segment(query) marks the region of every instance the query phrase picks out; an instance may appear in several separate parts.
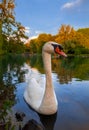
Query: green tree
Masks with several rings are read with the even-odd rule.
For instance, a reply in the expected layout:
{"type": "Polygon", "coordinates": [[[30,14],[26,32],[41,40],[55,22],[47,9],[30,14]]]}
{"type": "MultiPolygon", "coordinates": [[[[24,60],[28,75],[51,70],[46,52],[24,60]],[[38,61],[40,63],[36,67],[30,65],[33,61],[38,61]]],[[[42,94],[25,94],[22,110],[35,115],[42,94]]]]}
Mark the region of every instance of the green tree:
{"type": "Polygon", "coordinates": [[[7,0],[9,1],[5,0],[1,0],[3,1],[0,3],[0,33],[2,42],[1,40],[0,44],[1,42],[0,47],[0,51],[2,49],[3,39],[2,41],[2,36],[3,34],[8,35],[11,30],[11,28],[10,24],[12,24],[14,19],[13,10],[15,6],[14,4],[14,0],[7,0]]]}
{"type": "Polygon", "coordinates": [[[2,54],[2,46],[3,42],[2,31],[2,24],[0,20],[0,54],[2,54]]]}
{"type": "Polygon", "coordinates": [[[30,52],[30,53],[34,54],[32,53],[37,53],[37,47],[38,47],[37,43],[37,39],[32,39],[29,44],[30,52]]]}

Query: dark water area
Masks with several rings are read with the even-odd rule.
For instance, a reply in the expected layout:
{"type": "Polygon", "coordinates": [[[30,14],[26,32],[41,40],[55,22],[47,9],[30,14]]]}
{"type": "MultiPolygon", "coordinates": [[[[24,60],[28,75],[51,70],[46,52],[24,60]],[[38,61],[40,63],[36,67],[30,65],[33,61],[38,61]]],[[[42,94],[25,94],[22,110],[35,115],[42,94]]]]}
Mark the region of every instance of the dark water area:
{"type": "Polygon", "coordinates": [[[67,57],[66,59],[58,58],[52,58],[52,77],[53,81],[54,89],[55,90],[58,102],[58,111],[54,115],[48,116],[41,115],[32,110],[25,101],[23,97],[23,95],[26,85],[27,85],[26,80],[26,76],[28,72],[28,68],[26,68],[26,65],[28,65],[30,69],[34,68],[38,70],[42,78],[46,77],[44,72],[42,58],[41,56],[30,56],[32,57],[26,56],[16,55],[12,56],[10,55],[8,56],[1,56],[0,59],[0,130],[89,130],[89,58],[81,57],[67,57]]]}

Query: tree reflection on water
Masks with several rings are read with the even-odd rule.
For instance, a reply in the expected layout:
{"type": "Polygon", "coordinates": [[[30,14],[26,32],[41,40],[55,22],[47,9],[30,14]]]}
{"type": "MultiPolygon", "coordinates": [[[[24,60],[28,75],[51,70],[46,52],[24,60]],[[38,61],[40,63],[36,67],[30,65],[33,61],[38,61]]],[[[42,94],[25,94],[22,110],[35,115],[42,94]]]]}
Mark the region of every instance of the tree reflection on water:
{"type": "MultiPolygon", "coordinates": [[[[25,82],[25,75],[27,72],[28,71],[24,68],[24,64],[26,64],[37,69],[41,74],[44,74],[44,72],[42,58],[43,57],[34,55],[36,56],[29,57],[18,55],[13,56],[9,55],[10,56],[1,56],[0,59],[0,130],[5,130],[6,128],[11,129],[15,129],[15,126],[11,126],[11,117],[8,116],[8,114],[11,110],[14,105],[19,101],[17,100],[16,99],[16,94],[15,92],[17,88],[16,89],[16,84],[18,84],[24,82],[25,82]]],[[[64,83],[68,84],[74,78],[76,78],[78,80],[89,80],[89,59],[80,57],[69,57],[65,59],[59,58],[60,59],[52,58],[52,73],[54,73],[57,75],[57,79],[56,79],[60,84],[64,84],[64,83]]],[[[42,125],[41,125],[38,123],[37,127],[34,129],[36,129],[38,126],[39,130],[46,128],[46,130],[52,130],[53,128],[52,124],[54,125],[55,124],[51,123],[52,119],[50,120],[51,116],[50,118],[46,116],[39,115],[42,125]],[[47,123],[47,119],[49,123],[48,125],[47,123]],[[52,126],[51,128],[50,126],[49,128],[49,124],[52,126]]],[[[37,124],[36,121],[32,120],[29,120],[27,124],[22,127],[22,130],[27,130],[27,126],[29,129],[29,123],[31,127],[31,124],[35,125],[37,124]]],[[[54,119],[53,122],[55,122],[56,118],[54,118],[57,116],[53,116],[53,118],[54,119]]]]}

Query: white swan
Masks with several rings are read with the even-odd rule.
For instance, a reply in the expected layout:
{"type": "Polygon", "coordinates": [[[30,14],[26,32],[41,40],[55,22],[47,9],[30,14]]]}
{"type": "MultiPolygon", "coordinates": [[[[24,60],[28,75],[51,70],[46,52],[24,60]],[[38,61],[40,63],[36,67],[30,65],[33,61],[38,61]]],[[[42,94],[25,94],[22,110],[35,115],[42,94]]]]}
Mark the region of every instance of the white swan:
{"type": "Polygon", "coordinates": [[[53,114],[57,112],[57,109],[58,105],[52,82],[51,64],[51,54],[55,52],[55,53],[59,53],[58,54],[63,56],[66,57],[66,54],[62,51],[63,49],[61,45],[57,43],[53,42],[47,42],[44,46],[43,45],[42,54],[44,66],[46,78],[46,83],[44,88],[44,84],[42,84],[41,79],[39,82],[39,78],[36,79],[33,73],[32,76],[29,77],[29,80],[28,85],[25,90],[24,95],[25,101],[36,111],[41,114],[43,114],[48,115],[53,114]]]}

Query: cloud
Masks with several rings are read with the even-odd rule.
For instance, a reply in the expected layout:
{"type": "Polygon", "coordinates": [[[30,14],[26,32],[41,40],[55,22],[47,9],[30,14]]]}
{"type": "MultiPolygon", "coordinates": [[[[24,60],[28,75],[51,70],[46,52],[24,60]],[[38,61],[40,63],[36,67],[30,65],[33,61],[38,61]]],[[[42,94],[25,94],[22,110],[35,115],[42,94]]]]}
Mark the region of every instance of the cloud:
{"type": "Polygon", "coordinates": [[[39,36],[37,35],[35,36],[30,37],[30,39],[35,39],[39,36]]]}
{"type": "Polygon", "coordinates": [[[29,34],[30,32],[30,28],[29,27],[25,27],[25,32],[29,34]]]}
{"type": "Polygon", "coordinates": [[[25,27],[25,28],[28,32],[29,30],[30,36],[26,41],[25,39],[24,44],[30,43],[30,40],[35,39],[40,35],[38,34],[44,33],[42,31],[38,30],[34,30],[28,27],[25,27]]]}
{"type": "Polygon", "coordinates": [[[42,31],[38,30],[36,30],[35,33],[37,35],[42,34],[40,33],[44,33],[42,31]]]}
{"type": "Polygon", "coordinates": [[[84,1],[82,0],[76,0],[72,2],[68,2],[64,4],[61,8],[62,10],[65,9],[69,9],[75,7],[79,5],[84,1]]]}
{"type": "Polygon", "coordinates": [[[39,36],[37,35],[35,35],[30,37],[26,40],[25,40],[24,44],[26,44],[31,43],[29,42],[33,39],[35,39],[39,36]]]}

